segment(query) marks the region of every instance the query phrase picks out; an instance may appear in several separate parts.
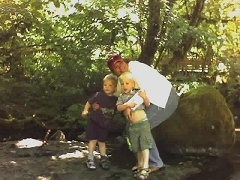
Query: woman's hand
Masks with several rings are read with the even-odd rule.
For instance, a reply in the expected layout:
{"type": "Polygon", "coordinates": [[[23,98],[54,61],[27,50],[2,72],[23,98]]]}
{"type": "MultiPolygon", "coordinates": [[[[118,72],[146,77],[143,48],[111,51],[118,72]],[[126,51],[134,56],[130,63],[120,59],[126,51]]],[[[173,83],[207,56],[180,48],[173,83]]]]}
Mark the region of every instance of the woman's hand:
{"type": "Polygon", "coordinates": [[[139,93],[138,94],[142,99],[146,99],[147,95],[146,96],[146,91],[145,90],[141,90],[137,92],[139,93]]]}
{"type": "Polygon", "coordinates": [[[130,108],[128,108],[123,111],[125,117],[128,121],[132,121],[132,112],[130,108]]]}
{"type": "Polygon", "coordinates": [[[92,107],[94,111],[95,111],[100,108],[100,105],[96,102],[92,104],[92,107]]]}
{"type": "Polygon", "coordinates": [[[138,94],[143,100],[145,106],[148,107],[150,105],[150,101],[149,98],[148,98],[145,90],[140,90],[138,93],[138,94]]]}

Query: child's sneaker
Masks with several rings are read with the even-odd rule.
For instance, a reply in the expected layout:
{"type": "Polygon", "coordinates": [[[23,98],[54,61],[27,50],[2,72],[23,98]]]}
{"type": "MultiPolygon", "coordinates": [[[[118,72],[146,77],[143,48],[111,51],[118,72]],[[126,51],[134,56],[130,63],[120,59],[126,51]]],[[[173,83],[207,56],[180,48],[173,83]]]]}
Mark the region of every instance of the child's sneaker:
{"type": "Polygon", "coordinates": [[[88,169],[93,170],[97,169],[96,168],[96,165],[94,161],[95,160],[89,159],[87,159],[86,164],[88,169]]]}
{"type": "Polygon", "coordinates": [[[102,156],[100,160],[100,164],[99,164],[102,169],[106,170],[110,169],[111,165],[110,161],[108,161],[107,157],[103,156],[102,156]]]}

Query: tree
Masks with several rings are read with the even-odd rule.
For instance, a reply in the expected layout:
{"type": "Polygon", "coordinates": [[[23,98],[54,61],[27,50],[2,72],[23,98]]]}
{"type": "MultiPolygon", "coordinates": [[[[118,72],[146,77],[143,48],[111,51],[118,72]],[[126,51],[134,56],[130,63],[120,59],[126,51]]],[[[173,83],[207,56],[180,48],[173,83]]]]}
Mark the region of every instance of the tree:
{"type": "Polygon", "coordinates": [[[147,22],[147,31],[145,40],[144,45],[142,49],[138,59],[139,61],[149,65],[153,64],[152,63],[153,59],[158,47],[159,41],[157,37],[158,34],[160,29],[160,11],[161,5],[160,0],[150,0],[148,1],[149,11],[149,16],[147,22]]]}
{"type": "MultiPolygon", "coordinates": [[[[183,34],[182,39],[176,48],[173,52],[173,55],[167,66],[164,66],[162,73],[166,75],[167,74],[168,74],[172,67],[177,65],[179,61],[183,61],[186,57],[187,54],[191,48],[194,42],[195,37],[188,31],[187,32],[183,34]]],[[[198,27],[201,21],[201,14],[203,10],[204,6],[204,4],[206,0],[196,0],[196,3],[191,14],[188,15],[189,19],[189,30],[191,30],[193,28],[198,27]]]]}

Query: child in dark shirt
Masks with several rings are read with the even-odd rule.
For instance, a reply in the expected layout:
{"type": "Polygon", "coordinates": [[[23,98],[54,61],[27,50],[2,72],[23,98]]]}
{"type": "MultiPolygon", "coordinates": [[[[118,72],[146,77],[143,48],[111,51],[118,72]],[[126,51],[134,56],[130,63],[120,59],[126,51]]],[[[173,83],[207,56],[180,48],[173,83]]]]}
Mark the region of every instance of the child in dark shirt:
{"type": "Polygon", "coordinates": [[[89,141],[88,148],[89,153],[88,156],[86,163],[88,168],[92,170],[96,169],[96,164],[94,160],[94,157],[93,152],[95,149],[97,142],[99,146],[100,156],[101,154],[100,166],[104,169],[109,169],[110,167],[110,163],[107,159],[106,152],[106,146],[105,142],[107,138],[108,134],[108,128],[110,123],[114,116],[114,114],[116,107],[117,97],[113,95],[116,90],[117,84],[117,80],[116,76],[112,75],[107,75],[103,80],[103,92],[98,92],[96,93],[88,100],[82,113],[83,118],[87,115],[90,108],[92,104],[97,102],[100,106],[100,108],[91,112],[86,128],[86,137],[89,141]]]}

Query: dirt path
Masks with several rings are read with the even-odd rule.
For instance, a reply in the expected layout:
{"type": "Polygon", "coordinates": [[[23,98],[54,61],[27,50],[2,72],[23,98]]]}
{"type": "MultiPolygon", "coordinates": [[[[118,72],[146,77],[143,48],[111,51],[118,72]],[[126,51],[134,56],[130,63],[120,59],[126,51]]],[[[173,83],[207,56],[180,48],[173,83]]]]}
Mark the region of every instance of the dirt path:
{"type": "MultiPolygon", "coordinates": [[[[135,160],[131,153],[124,147],[120,147],[114,143],[109,143],[108,146],[109,147],[108,152],[109,156],[111,156],[112,168],[106,172],[99,167],[96,171],[88,171],[84,163],[87,152],[87,145],[83,142],[72,141],[70,142],[64,142],[50,141],[48,145],[40,147],[24,148],[17,148],[12,145],[17,143],[13,141],[11,142],[5,142],[0,144],[0,180],[129,180],[134,179],[132,176],[131,168],[135,161],[135,160]]],[[[183,180],[190,174],[200,172],[199,164],[201,167],[201,163],[193,157],[189,157],[183,161],[183,160],[173,156],[166,158],[165,162],[169,165],[162,171],[150,174],[149,180],[156,180],[160,179],[169,180],[183,180]]],[[[42,141],[32,139],[28,139],[32,145],[42,141]]],[[[96,156],[97,158],[97,151],[96,156]]]]}

